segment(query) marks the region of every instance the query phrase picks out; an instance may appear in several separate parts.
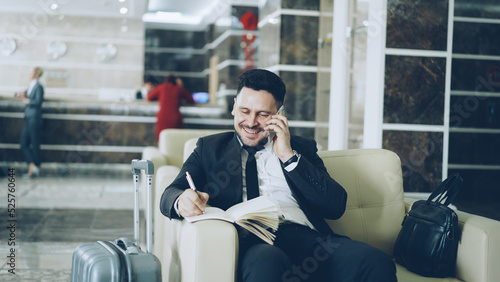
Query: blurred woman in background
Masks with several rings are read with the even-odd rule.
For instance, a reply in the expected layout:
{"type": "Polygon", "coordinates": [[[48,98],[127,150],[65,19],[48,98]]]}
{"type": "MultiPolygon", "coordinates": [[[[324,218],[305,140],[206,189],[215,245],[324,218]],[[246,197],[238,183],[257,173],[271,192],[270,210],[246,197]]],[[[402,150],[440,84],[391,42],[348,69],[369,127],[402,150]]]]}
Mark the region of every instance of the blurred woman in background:
{"type": "Polygon", "coordinates": [[[25,105],[25,123],[21,135],[20,146],[29,166],[28,173],[22,176],[25,178],[30,178],[39,176],[40,173],[39,168],[41,164],[41,158],[40,141],[42,126],[42,105],[44,98],[44,86],[39,82],[39,78],[43,75],[43,69],[39,67],[35,67],[30,70],[29,76],[30,80],[29,88],[26,91],[15,94],[16,98],[22,101],[25,105]]]}
{"type": "Polygon", "coordinates": [[[159,100],[160,109],[157,114],[156,133],[156,141],[158,141],[160,132],[164,129],[171,128],[183,128],[183,117],[180,111],[181,104],[194,104],[193,98],[190,92],[183,87],[183,83],[181,79],[172,74],[170,74],[165,77],[164,83],[161,83],[148,93],[147,98],[150,101],[159,100]]]}

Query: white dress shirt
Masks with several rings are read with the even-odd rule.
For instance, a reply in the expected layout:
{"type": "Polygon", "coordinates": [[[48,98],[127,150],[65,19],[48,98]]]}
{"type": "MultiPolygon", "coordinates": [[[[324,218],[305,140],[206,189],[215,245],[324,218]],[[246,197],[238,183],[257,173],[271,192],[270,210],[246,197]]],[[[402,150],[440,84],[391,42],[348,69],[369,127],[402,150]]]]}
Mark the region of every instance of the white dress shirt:
{"type": "MultiPolygon", "coordinates": [[[[262,150],[256,152],[255,156],[257,167],[260,195],[266,197],[272,201],[277,205],[280,218],[280,222],[291,222],[308,226],[313,229],[315,229],[299,206],[295,198],[294,198],[283,173],[279,159],[274,153],[272,148],[273,144],[272,142],[268,142],[262,150]]],[[[242,148],[241,152],[242,156],[243,182],[243,201],[247,200],[246,182],[245,175],[245,169],[248,156],[248,152],[242,148]]],[[[298,161],[291,164],[284,168],[285,170],[290,171],[294,169],[300,160],[300,155],[298,161]]]]}
{"type": "MultiPolygon", "coordinates": [[[[302,210],[293,196],[284,175],[279,158],[273,153],[273,142],[268,142],[262,150],[256,152],[255,157],[257,165],[257,170],[260,196],[266,197],[277,205],[280,222],[291,222],[307,226],[315,230],[315,228],[302,210]]],[[[246,176],[246,164],[248,157],[248,153],[245,149],[241,148],[242,169],[243,181],[243,201],[247,201],[246,176]]],[[[297,165],[300,160],[300,154],[297,161],[286,166],[284,170],[292,171],[297,165]]],[[[179,198],[177,198],[174,204],[174,209],[179,216],[178,204],[179,198]]]]}
{"type": "Polygon", "coordinates": [[[37,82],[37,80],[31,80],[27,91],[26,94],[26,98],[29,98],[34,87],[37,82]]]}

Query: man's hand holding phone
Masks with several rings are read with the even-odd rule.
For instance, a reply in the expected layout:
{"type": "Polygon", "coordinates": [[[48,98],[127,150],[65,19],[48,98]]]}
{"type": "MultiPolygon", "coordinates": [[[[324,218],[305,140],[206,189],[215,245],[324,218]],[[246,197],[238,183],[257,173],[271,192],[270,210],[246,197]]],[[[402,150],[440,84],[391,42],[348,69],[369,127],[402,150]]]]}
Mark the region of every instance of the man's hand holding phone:
{"type": "MultiPolygon", "coordinates": [[[[276,134],[277,133],[273,130],[267,130],[268,138],[268,142],[274,141],[276,134]]],[[[278,110],[276,114],[277,115],[284,115],[284,105],[282,105],[278,110]]]]}
{"type": "Polygon", "coordinates": [[[284,115],[283,105],[277,112],[277,113],[270,118],[267,122],[267,126],[266,130],[268,130],[269,142],[274,140],[273,149],[274,153],[284,162],[291,158],[294,154],[290,143],[290,135],[288,123],[288,119],[284,115]]]}

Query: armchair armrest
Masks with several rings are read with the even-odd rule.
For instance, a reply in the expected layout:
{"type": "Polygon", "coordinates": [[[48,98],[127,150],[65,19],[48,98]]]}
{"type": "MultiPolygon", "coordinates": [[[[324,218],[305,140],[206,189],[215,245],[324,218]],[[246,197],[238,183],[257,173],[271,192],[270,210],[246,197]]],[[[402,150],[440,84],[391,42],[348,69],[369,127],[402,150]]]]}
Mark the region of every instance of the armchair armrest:
{"type": "MultiPolygon", "coordinates": [[[[499,281],[500,277],[500,269],[497,262],[500,261],[500,221],[494,220],[480,216],[460,211],[456,211],[458,217],[459,225],[461,232],[461,237],[459,242],[457,258],[457,270],[456,277],[464,281],[499,281]]],[[[418,199],[405,199],[405,209],[407,213],[411,207],[411,204],[418,199]]]]}
{"type": "Polygon", "coordinates": [[[156,174],[154,176],[155,181],[153,186],[154,194],[154,206],[153,211],[154,223],[153,221],[154,227],[153,252],[161,261],[162,255],[161,255],[164,249],[164,240],[165,221],[168,220],[160,211],[159,209],[161,197],[165,188],[173,181],[180,171],[178,167],[170,165],[158,167],[156,174]]]}
{"type": "Polygon", "coordinates": [[[165,243],[165,248],[163,256],[163,281],[204,282],[220,281],[221,282],[231,282],[235,281],[237,263],[238,243],[237,231],[233,224],[219,220],[208,220],[192,223],[182,220],[171,219],[166,219],[165,230],[165,239],[170,243],[165,243]]]}
{"type": "Polygon", "coordinates": [[[411,208],[411,207],[413,203],[419,200],[420,199],[408,198],[405,197],[404,199],[405,213],[408,213],[411,208]]]}
{"type": "Polygon", "coordinates": [[[500,221],[490,219],[480,216],[470,214],[465,212],[457,211],[459,225],[462,229],[457,258],[457,277],[465,281],[499,281],[500,277],[500,269],[497,264],[500,260],[500,221]]]}
{"type": "Polygon", "coordinates": [[[143,149],[142,155],[142,159],[152,161],[155,169],[155,171],[160,167],[166,165],[167,165],[167,157],[161,153],[161,152],[157,147],[149,146],[143,149]]]}

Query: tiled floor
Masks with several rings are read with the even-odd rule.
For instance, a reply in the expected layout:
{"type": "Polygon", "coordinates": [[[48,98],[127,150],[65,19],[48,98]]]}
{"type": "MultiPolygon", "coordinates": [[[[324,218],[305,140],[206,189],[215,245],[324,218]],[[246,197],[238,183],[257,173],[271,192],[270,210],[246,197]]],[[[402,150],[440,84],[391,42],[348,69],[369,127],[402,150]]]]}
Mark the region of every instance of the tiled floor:
{"type": "Polygon", "coordinates": [[[121,237],[133,238],[133,182],[131,177],[99,178],[91,177],[39,178],[28,180],[16,176],[15,187],[15,198],[16,210],[13,218],[9,218],[7,199],[14,199],[8,196],[8,187],[9,181],[5,178],[0,178],[0,198],[2,202],[0,206],[0,257],[0,281],[70,281],[72,255],[75,248],[82,243],[100,240],[111,240],[121,237]],[[9,256],[14,246],[15,265],[9,265],[9,256]],[[9,244],[8,238],[14,238],[15,246],[9,244]],[[10,230],[6,227],[15,224],[15,230],[10,230]],[[8,272],[15,267],[15,275],[8,272]],[[13,219],[17,221],[7,221],[13,219]]]}
{"type": "MultiPolygon", "coordinates": [[[[7,228],[11,222],[9,217],[7,200],[13,198],[8,196],[8,187],[9,181],[4,177],[0,178],[0,281],[13,281],[32,282],[45,281],[49,282],[62,281],[70,281],[72,255],[75,248],[82,243],[100,240],[113,240],[119,237],[133,238],[133,184],[131,175],[125,174],[106,177],[90,174],[86,176],[74,177],[44,177],[28,180],[16,176],[15,187],[15,201],[16,206],[15,219],[16,229],[12,232],[7,228]],[[15,276],[8,272],[13,267],[8,264],[7,256],[10,255],[9,237],[15,239],[15,276]]],[[[482,205],[463,206],[464,210],[500,220],[498,205],[482,205]]]]}

